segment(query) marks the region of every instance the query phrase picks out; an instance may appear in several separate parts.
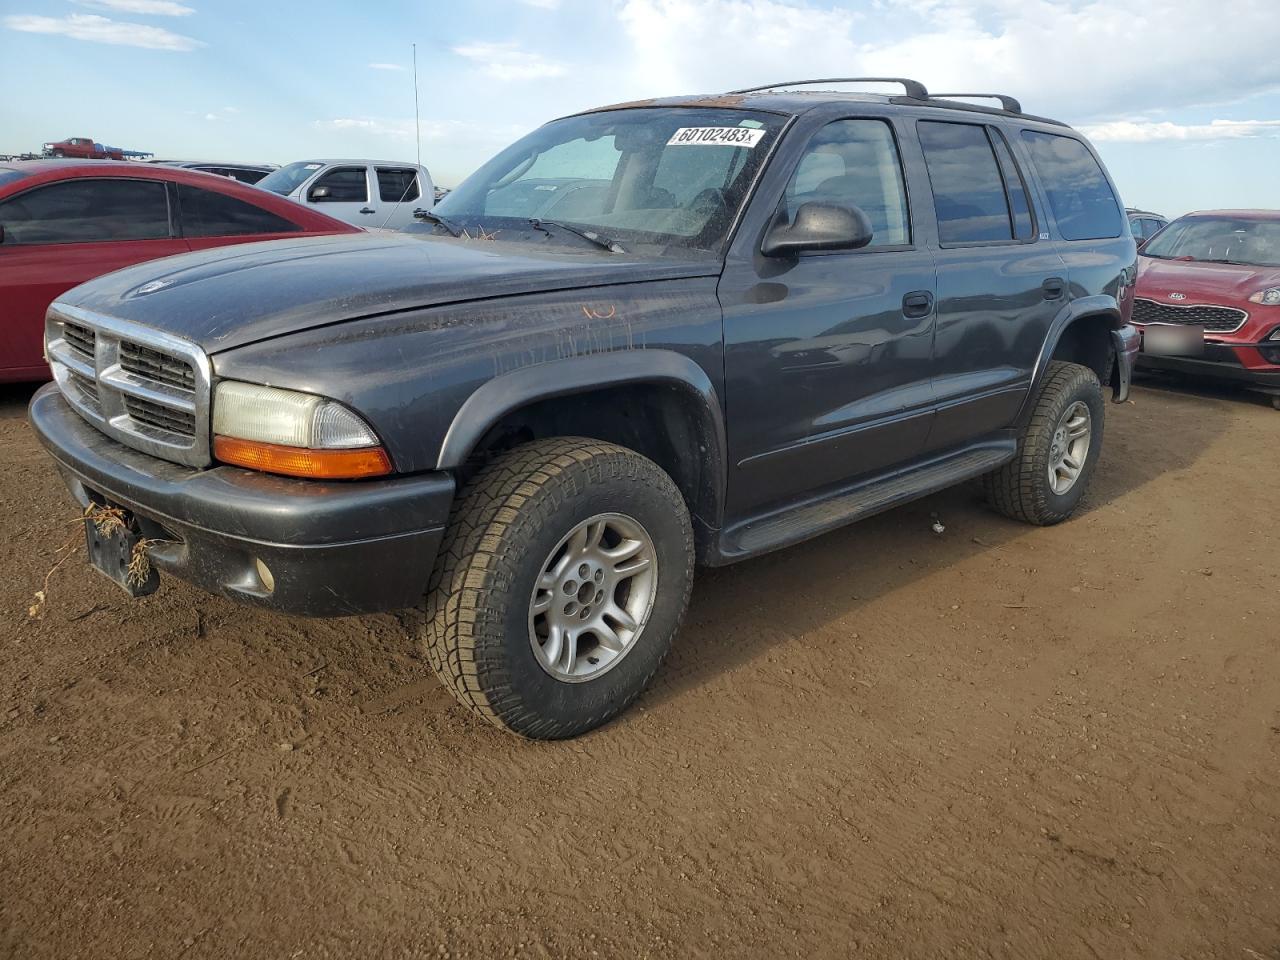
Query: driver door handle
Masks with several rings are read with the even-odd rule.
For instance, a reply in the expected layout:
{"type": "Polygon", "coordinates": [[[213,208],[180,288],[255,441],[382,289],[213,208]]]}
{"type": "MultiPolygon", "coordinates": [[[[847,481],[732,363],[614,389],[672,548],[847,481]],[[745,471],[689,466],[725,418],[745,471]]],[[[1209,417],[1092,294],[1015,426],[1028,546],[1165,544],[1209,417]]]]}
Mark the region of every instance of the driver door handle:
{"type": "Polygon", "coordinates": [[[366,206],[361,209],[358,212],[362,214],[373,214],[377,212],[374,209],[366,206]]]}

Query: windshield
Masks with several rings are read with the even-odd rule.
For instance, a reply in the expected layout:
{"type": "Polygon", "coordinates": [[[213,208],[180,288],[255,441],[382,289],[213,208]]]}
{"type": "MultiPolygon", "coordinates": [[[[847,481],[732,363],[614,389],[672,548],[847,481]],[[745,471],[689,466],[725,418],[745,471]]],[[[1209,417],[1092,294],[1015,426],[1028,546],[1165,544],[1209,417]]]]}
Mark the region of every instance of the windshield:
{"type": "Polygon", "coordinates": [[[273,172],[257,182],[256,186],[279,194],[286,197],[324,165],[318,162],[296,162],[287,165],[273,172]]]}
{"type": "Polygon", "coordinates": [[[1142,255],[1165,259],[1186,259],[1200,261],[1222,261],[1269,267],[1280,266],[1280,220],[1265,220],[1225,217],[1190,217],[1175,221],[1166,227],[1143,248],[1142,255]]]}
{"type": "Polygon", "coordinates": [[[545,125],[499,154],[442,200],[434,210],[454,228],[501,239],[532,240],[531,219],[549,228],[535,236],[575,244],[569,231],[555,228],[556,221],[602,236],[628,248],[643,244],[714,250],[721,247],[785,118],[766,113],[724,109],[641,108],[600,112],[563,119],[545,125]]]}

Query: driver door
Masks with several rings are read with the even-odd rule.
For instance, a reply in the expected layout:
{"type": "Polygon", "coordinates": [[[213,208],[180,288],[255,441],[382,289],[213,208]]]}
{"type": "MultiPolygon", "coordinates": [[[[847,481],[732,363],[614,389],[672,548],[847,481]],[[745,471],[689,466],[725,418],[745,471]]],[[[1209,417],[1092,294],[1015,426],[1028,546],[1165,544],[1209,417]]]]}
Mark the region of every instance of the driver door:
{"type": "Polygon", "coordinates": [[[781,196],[777,214],[790,220],[801,203],[820,203],[860,207],[874,228],[871,244],[858,250],[801,253],[790,258],[762,256],[757,242],[730,256],[719,288],[724,314],[726,397],[729,445],[734,474],[729,485],[729,512],[740,516],[910,460],[921,452],[934,415],[930,375],[936,281],[933,256],[914,238],[903,166],[894,130],[885,118],[849,118],[829,123],[812,134],[781,196]]]}

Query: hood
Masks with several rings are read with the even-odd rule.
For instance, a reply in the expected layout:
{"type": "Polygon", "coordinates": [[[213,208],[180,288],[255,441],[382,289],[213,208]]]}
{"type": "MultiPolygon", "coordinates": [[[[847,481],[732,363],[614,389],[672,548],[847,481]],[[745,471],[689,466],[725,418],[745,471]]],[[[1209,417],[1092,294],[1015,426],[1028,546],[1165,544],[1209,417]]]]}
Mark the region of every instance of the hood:
{"type": "Polygon", "coordinates": [[[257,341],[356,318],[465,301],[610,284],[713,275],[721,268],[717,259],[652,259],[597,251],[483,240],[465,241],[419,235],[363,233],[235,245],[145,263],[97,278],[58,297],[61,302],[152,327],[194,342],[211,354],[257,341]]]}
{"type": "Polygon", "coordinates": [[[1140,256],[1136,295],[1162,303],[1209,304],[1230,306],[1248,310],[1252,305],[1247,302],[1249,297],[1269,287],[1280,286],[1280,268],[1244,265],[1168,260],[1140,256]],[[1186,299],[1171,299],[1169,294],[1182,293],[1186,299]]]}

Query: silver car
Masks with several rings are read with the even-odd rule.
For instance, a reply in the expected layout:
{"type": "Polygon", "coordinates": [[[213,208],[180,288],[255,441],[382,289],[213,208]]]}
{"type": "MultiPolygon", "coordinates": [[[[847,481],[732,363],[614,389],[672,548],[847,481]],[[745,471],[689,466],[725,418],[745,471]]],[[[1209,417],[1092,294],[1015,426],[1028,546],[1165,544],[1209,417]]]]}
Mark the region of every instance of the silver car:
{"type": "Polygon", "coordinates": [[[321,159],[290,163],[260,180],[256,186],[308,205],[314,204],[321,212],[354,225],[372,229],[399,229],[413,222],[413,212],[416,208],[429,209],[434,205],[435,190],[430,174],[425,167],[411,163],[360,159],[321,159]]]}

